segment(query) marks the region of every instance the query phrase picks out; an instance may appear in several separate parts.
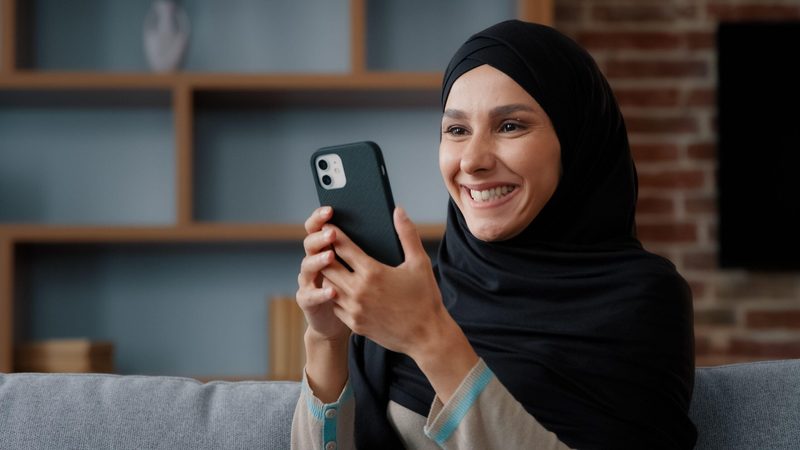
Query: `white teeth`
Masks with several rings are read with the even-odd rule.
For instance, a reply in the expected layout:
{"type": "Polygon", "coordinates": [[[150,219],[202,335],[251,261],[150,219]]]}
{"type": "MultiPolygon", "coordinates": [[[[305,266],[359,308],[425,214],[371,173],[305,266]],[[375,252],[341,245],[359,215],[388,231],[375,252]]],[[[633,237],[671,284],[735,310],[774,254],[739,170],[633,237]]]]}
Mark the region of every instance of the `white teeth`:
{"type": "Polygon", "coordinates": [[[504,196],[513,191],[516,187],[507,185],[479,191],[470,189],[470,194],[473,199],[477,202],[484,202],[498,198],[504,196]]]}

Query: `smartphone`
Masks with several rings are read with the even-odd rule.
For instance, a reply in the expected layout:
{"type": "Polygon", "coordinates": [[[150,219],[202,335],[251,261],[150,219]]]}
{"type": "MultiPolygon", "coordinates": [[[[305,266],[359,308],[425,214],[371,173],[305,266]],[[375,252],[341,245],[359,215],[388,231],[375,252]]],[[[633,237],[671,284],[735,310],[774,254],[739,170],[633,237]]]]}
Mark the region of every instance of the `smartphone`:
{"type": "Polygon", "coordinates": [[[393,212],[395,208],[387,171],[380,148],[375,142],[365,141],[322,148],[313,153],[310,161],[320,205],[333,207],[333,216],[330,222],[336,225],[367,254],[379,261],[390,266],[397,266],[404,261],[403,251],[393,223],[393,212]]]}

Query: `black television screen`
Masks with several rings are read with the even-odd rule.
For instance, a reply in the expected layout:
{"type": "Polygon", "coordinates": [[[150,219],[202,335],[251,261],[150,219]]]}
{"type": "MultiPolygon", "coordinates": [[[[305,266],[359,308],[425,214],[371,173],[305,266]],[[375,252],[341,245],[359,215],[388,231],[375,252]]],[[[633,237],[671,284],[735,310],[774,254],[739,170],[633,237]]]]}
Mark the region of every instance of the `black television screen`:
{"type": "Polygon", "coordinates": [[[721,267],[766,270],[795,270],[800,268],[800,22],[770,22],[764,23],[721,23],[717,35],[718,63],[718,158],[719,254],[721,267]]]}

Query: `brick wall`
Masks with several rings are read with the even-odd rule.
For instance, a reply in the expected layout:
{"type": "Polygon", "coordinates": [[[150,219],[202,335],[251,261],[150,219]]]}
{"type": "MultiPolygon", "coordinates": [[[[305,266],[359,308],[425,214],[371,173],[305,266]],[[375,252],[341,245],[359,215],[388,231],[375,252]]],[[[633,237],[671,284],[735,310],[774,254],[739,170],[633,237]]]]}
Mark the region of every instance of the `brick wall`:
{"type": "Polygon", "coordinates": [[[647,249],[671,259],[691,285],[694,297],[698,365],[704,365],[763,359],[800,358],[800,274],[775,274],[719,269],[717,263],[715,96],[716,65],[715,32],[719,21],[748,20],[800,20],[800,0],[556,0],[556,27],[575,39],[590,51],[610,81],[624,114],[639,175],[640,194],[637,215],[639,236],[647,249]]]}

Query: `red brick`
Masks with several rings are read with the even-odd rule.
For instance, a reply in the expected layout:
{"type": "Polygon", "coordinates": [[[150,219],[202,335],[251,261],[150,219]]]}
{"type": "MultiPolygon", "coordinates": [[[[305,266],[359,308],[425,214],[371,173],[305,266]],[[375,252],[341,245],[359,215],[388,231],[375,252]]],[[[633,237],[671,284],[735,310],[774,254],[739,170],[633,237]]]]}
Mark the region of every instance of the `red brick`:
{"type": "Polygon", "coordinates": [[[712,350],[711,354],[707,355],[697,355],[696,360],[696,367],[702,367],[717,366],[724,365],[769,360],[773,358],[761,356],[745,355],[731,355],[717,352],[712,350]]]}
{"type": "Polygon", "coordinates": [[[628,115],[625,120],[627,130],[632,133],[660,133],[664,134],[683,133],[697,133],[699,128],[697,121],[694,117],[683,116],[663,117],[652,117],[628,115]]]}
{"type": "Polygon", "coordinates": [[[697,229],[695,224],[691,223],[673,223],[671,224],[637,224],[637,235],[639,239],[643,241],[660,242],[669,242],[673,243],[682,242],[697,242],[697,229]]]}
{"type": "Polygon", "coordinates": [[[556,4],[554,13],[556,22],[558,23],[571,22],[576,22],[580,17],[582,8],[574,5],[566,5],[556,4]]]}
{"type": "Polygon", "coordinates": [[[734,325],[736,321],[735,310],[724,308],[703,308],[703,309],[694,309],[694,321],[695,325],[734,325]]]}
{"type": "Polygon", "coordinates": [[[677,161],[679,153],[678,145],[672,144],[640,144],[631,144],[631,151],[633,159],[638,163],[643,162],[654,162],[677,161]]]}
{"type": "Polygon", "coordinates": [[[667,214],[671,215],[675,213],[675,201],[670,198],[648,197],[639,197],[637,203],[636,208],[637,214],[667,214]]]}
{"type": "Polygon", "coordinates": [[[678,90],[673,88],[663,88],[659,89],[615,89],[615,96],[620,106],[647,107],[660,107],[677,106],[679,94],[678,90]]]}
{"type": "Polygon", "coordinates": [[[716,157],[716,144],[712,143],[701,143],[699,144],[693,144],[689,145],[687,154],[690,159],[707,161],[708,160],[714,160],[716,157]]]}
{"type": "Polygon", "coordinates": [[[705,282],[697,280],[687,280],[693,295],[694,299],[696,299],[704,297],[707,291],[707,286],[705,282]]]}
{"type": "Polygon", "coordinates": [[[576,35],[576,41],[589,50],[608,49],[612,49],[616,50],[623,49],[662,50],[672,50],[682,47],[684,43],[683,35],[677,33],[667,32],[581,32],[576,35]]]}
{"type": "Polygon", "coordinates": [[[700,106],[711,107],[716,105],[716,91],[713,89],[694,89],[688,93],[686,102],[688,106],[700,106]]]}
{"type": "Polygon", "coordinates": [[[732,354],[742,354],[756,356],[764,356],[774,358],[800,358],[800,339],[789,339],[781,341],[765,341],[743,338],[733,338],[729,347],[732,354]]]}
{"type": "Polygon", "coordinates": [[[704,60],[690,60],[670,61],[666,60],[652,61],[621,59],[608,60],[605,66],[606,74],[609,78],[680,78],[705,77],[709,71],[708,62],[704,60]]]}
{"type": "Polygon", "coordinates": [[[716,47],[716,37],[714,33],[710,32],[690,32],[686,34],[686,42],[689,49],[694,50],[699,50],[712,49],[716,47]]]}
{"type": "Polygon", "coordinates": [[[684,269],[701,270],[712,270],[718,268],[717,255],[715,252],[699,251],[685,253],[682,258],[684,269]]]}
{"type": "Polygon", "coordinates": [[[704,170],[690,169],[665,169],[657,172],[647,173],[640,172],[638,175],[639,186],[643,188],[689,189],[704,187],[706,176],[704,170]]]}
{"type": "Polygon", "coordinates": [[[714,241],[717,241],[718,235],[718,225],[716,224],[708,224],[707,226],[709,238],[714,241]]]}
{"type": "Polygon", "coordinates": [[[595,6],[593,11],[592,18],[599,21],[614,22],[667,22],[672,23],[676,20],[683,19],[690,19],[696,17],[698,8],[694,5],[677,5],[665,2],[663,4],[647,5],[643,5],[634,3],[610,6],[595,6]]]}
{"type": "Polygon", "coordinates": [[[754,299],[764,299],[785,302],[795,302],[798,294],[797,277],[792,274],[777,274],[765,272],[759,272],[749,271],[733,277],[721,276],[715,281],[716,301],[727,303],[736,303],[752,301],[754,299]]]}
{"type": "Polygon", "coordinates": [[[706,355],[712,352],[713,347],[710,338],[707,336],[695,335],[695,355],[706,355]]]}
{"type": "Polygon", "coordinates": [[[687,197],[684,201],[685,210],[690,214],[715,214],[717,211],[717,205],[716,198],[708,196],[695,196],[687,197]]]}
{"type": "Polygon", "coordinates": [[[787,328],[792,329],[800,329],[800,309],[787,309],[783,310],[753,310],[747,312],[745,321],[747,328],[758,329],[787,328]]]}
{"type": "Polygon", "coordinates": [[[708,14],[712,20],[721,21],[748,20],[785,20],[800,19],[800,5],[772,4],[753,4],[755,3],[733,5],[719,2],[708,3],[707,10],[708,14]]]}

